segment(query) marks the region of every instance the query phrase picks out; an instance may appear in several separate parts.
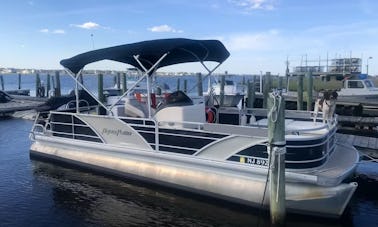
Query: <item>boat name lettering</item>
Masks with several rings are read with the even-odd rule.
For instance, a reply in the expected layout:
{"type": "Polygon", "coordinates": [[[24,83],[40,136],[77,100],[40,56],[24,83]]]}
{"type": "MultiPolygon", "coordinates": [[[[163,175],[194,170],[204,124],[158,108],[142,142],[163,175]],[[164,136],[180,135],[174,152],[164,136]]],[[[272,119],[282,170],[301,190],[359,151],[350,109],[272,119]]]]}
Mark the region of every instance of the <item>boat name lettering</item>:
{"type": "Polygon", "coordinates": [[[119,129],[110,129],[104,128],[102,132],[102,134],[111,135],[120,136],[118,135],[129,136],[133,134],[131,132],[119,129]]]}
{"type": "Polygon", "coordinates": [[[266,166],[268,165],[268,161],[267,159],[253,158],[248,158],[250,157],[246,158],[246,163],[250,164],[259,165],[266,166]]]}

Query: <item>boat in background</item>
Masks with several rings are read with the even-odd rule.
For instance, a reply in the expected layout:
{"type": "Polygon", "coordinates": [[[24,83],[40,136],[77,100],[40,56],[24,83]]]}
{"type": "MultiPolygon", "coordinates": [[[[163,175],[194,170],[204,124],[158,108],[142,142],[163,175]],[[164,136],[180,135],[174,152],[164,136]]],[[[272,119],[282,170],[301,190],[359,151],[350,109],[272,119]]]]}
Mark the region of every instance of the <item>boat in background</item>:
{"type": "MultiPolygon", "coordinates": [[[[221,103],[221,81],[217,81],[213,82],[211,86],[209,86],[208,90],[204,95],[205,95],[206,102],[207,106],[211,106],[215,105],[216,106],[231,107],[242,106],[240,105],[245,95],[245,89],[243,88],[239,88],[236,83],[232,80],[228,80],[226,79],[224,83],[223,98],[223,103],[221,103]]],[[[210,85],[211,83],[210,78],[208,84],[210,85]]]]}
{"type": "Polygon", "coordinates": [[[338,100],[341,102],[349,102],[360,103],[363,105],[373,105],[378,106],[378,87],[375,86],[372,80],[368,79],[366,74],[362,74],[357,77],[347,78],[343,80],[343,86],[338,92],[338,100]]]}
{"type": "MultiPolygon", "coordinates": [[[[61,161],[100,171],[150,182],[174,188],[260,208],[267,208],[269,201],[268,187],[270,162],[268,151],[267,118],[254,119],[254,113],[258,110],[223,107],[217,108],[216,123],[207,123],[205,113],[205,102],[194,102],[185,92],[179,91],[168,94],[159,105],[153,106],[151,91],[151,76],[161,67],[182,63],[193,62],[205,63],[209,61],[218,63],[213,69],[204,68],[208,71],[208,76],[229,57],[229,53],[222,43],[216,40],[163,39],[134,43],[91,51],[60,61],[73,79],[78,82],[78,76],[86,64],[107,59],[129,64],[142,71],[143,75],[135,84],[146,81],[146,100],[137,100],[138,104],[127,102],[120,104],[122,99],[131,100],[135,97],[132,93],[136,85],[131,87],[110,106],[103,103],[94,96],[100,107],[106,110],[106,115],[80,112],[79,97],[76,97],[76,111],[50,111],[37,117],[30,133],[31,140],[30,155],[61,161]],[[116,106],[123,115],[113,113],[116,106]]],[[[360,156],[354,147],[337,143],[335,136],[337,128],[337,118],[324,124],[320,118],[313,122],[311,112],[301,111],[286,112],[285,128],[286,152],[285,172],[286,204],[288,212],[327,217],[339,217],[344,211],[357,187],[356,182],[347,182],[349,176],[353,174],[360,156]]],[[[88,91],[82,84],[78,83],[83,90],[88,91]]],[[[280,100],[275,105],[281,105],[280,100]]]]}

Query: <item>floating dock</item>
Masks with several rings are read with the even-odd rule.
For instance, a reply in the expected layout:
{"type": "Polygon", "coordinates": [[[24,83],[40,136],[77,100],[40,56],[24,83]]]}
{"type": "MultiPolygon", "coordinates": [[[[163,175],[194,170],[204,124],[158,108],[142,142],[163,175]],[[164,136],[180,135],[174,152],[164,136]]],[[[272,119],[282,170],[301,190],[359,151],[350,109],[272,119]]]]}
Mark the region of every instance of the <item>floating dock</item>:
{"type": "Polygon", "coordinates": [[[372,158],[377,159],[378,159],[378,138],[355,135],[336,133],[336,137],[339,143],[352,145],[358,148],[363,148],[369,150],[361,150],[359,149],[360,152],[372,158]]]}
{"type": "Polygon", "coordinates": [[[13,95],[10,97],[14,98],[10,101],[5,103],[0,103],[0,117],[10,116],[11,115],[15,112],[20,111],[30,110],[35,108],[39,105],[45,102],[48,99],[42,98],[38,98],[27,96],[19,96],[13,95]]]}

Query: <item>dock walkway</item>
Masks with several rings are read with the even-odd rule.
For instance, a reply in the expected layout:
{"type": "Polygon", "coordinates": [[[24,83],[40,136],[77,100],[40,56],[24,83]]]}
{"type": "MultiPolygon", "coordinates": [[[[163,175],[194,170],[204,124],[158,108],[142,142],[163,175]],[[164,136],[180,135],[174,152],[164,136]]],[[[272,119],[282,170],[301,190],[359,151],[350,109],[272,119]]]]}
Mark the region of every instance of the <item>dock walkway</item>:
{"type": "Polygon", "coordinates": [[[30,110],[35,108],[39,105],[45,102],[46,99],[42,98],[37,98],[26,96],[12,96],[12,100],[8,102],[4,103],[0,103],[0,117],[3,116],[7,116],[14,113],[14,112],[21,111],[30,110]]]}
{"type": "Polygon", "coordinates": [[[353,135],[337,133],[336,137],[339,143],[344,144],[349,144],[358,148],[366,148],[371,150],[367,152],[363,151],[361,152],[366,153],[370,156],[371,156],[375,158],[378,158],[378,138],[372,137],[361,136],[357,135],[353,135]]]}
{"type": "Polygon", "coordinates": [[[366,127],[370,128],[378,126],[378,117],[370,117],[352,116],[345,116],[339,115],[338,117],[338,121],[339,125],[352,125],[355,127],[363,128],[366,127]]]}

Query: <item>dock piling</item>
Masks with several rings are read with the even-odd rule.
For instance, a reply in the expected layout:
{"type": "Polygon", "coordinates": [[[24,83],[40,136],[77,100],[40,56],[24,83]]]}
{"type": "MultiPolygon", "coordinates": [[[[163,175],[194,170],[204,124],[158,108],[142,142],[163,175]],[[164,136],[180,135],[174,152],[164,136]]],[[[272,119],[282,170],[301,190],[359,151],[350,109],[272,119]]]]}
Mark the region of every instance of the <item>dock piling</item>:
{"type": "Polygon", "coordinates": [[[60,76],[59,71],[56,71],[55,74],[55,84],[56,82],[55,91],[55,95],[56,97],[60,97],[61,95],[61,89],[60,80],[60,76]]]}
{"type": "MultiPolygon", "coordinates": [[[[99,73],[101,74],[98,74],[98,100],[103,103],[104,103],[105,99],[104,93],[103,90],[103,74],[99,73]]],[[[105,113],[105,109],[101,106],[99,104],[98,109],[98,115],[104,115],[105,113]]]]}
{"type": "Polygon", "coordinates": [[[203,74],[199,73],[197,75],[197,86],[198,96],[203,96],[203,86],[202,75],[203,74]]]}
{"type": "Polygon", "coordinates": [[[121,73],[119,72],[117,73],[116,82],[116,88],[119,89],[120,89],[121,83],[121,73]]]}
{"type": "Polygon", "coordinates": [[[187,90],[187,81],[185,78],[184,83],[183,87],[184,85],[183,90],[186,94],[187,90]]]}
{"type": "Polygon", "coordinates": [[[285,101],[281,93],[282,92],[274,92],[269,94],[268,103],[268,152],[270,160],[269,162],[270,190],[270,210],[271,222],[273,226],[284,226],[286,212],[285,203],[285,155],[286,151],[285,130],[285,101]]]}
{"type": "Polygon", "coordinates": [[[307,72],[306,74],[307,82],[307,111],[311,111],[312,109],[313,93],[313,79],[312,74],[311,72],[307,72]]]}
{"type": "Polygon", "coordinates": [[[283,78],[284,77],[280,76],[278,78],[278,90],[282,90],[283,88],[283,78]]]}
{"type": "Polygon", "coordinates": [[[179,91],[180,89],[180,78],[177,79],[177,83],[176,90],[179,91]]]}
{"type": "Polygon", "coordinates": [[[254,108],[255,94],[255,83],[252,81],[248,81],[248,85],[247,98],[247,108],[254,108]]]}
{"type": "Polygon", "coordinates": [[[50,79],[51,78],[50,74],[47,74],[47,78],[46,89],[46,97],[49,97],[50,94],[49,93],[51,88],[50,79]]]}
{"type": "Polygon", "coordinates": [[[263,108],[267,108],[267,101],[269,94],[269,93],[271,89],[271,74],[270,72],[266,72],[265,78],[263,86],[263,108]]]}
{"type": "MultiPolygon", "coordinates": [[[[35,87],[36,97],[40,97],[42,96],[41,93],[41,82],[40,78],[39,73],[36,73],[35,79],[36,83],[35,81],[35,87]]],[[[20,74],[18,74],[19,76],[20,79],[20,74]]]]}
{"type": "Polygon", "coordinates": [[[21,74],[18,74],[18,90],[22,89],[21,88],[21,74]]]}
{"type": "Polygon", "coordinates": [[[297,94],[297,110],[303,110],[303,75],[298,75],[298,79],[297,94]]]}
{"type": "Polygon", "coordinates": [[[222,106],[224,105],[224,100],[225,90],[224,92],[225,86],[225,75],[223,75],[221,76],[220,89],[220,101],[219,105],[222,106]]]}
{"type": "Polygon", "coordinates": [[[127,80],[126,73],[122,73],[122,94],[124,94],[127,90],[127,80]]]}
{"type": "Polygon", "coordinates": [[[0,81],[2,90],[6,90],[4,88],[4,82],[3,75],[0,75],[0,81]]]}

